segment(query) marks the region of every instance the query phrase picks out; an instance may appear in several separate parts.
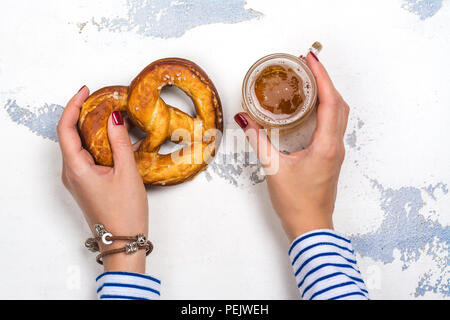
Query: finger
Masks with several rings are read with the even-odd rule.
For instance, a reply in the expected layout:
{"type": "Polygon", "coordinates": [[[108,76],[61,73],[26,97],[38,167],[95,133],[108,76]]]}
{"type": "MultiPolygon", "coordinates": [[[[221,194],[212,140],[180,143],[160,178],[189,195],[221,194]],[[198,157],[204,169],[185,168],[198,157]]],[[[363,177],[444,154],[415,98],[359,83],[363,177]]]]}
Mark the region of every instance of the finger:
{"type": "Polygon", "coordinates": [[[142,140],[139,140],[132,145],[132,149],[134,152],[138,151],[138,150],[144,139],[140,139],[142,140]]]}
{"type": "Polygon", "coordinates": [[[312,72],[316,80],[317,85],[318,89],[318,96],[320,101],[325,103],[332,99],[333,95],[336,91],[335,87],[328,74],[328,73],[322,64],[317,58],[317,57],[310,52],[306,58],[306,62],[308,66],[312,72]]]}
{"type": "Polygon", "coordinates": [[[263,167],[270,167],[275,159],[274,157],[280,156],[278,151],[272,144],[260,125],[253,120],[245,113],[237,113],[234,118],[237,123],[244,131],[248,140],[254,151],[255,151],[260,162],[263,167]]]}
{"type": "Polygon", "coordinates": [[[132,130],[135,127],[133,123],[129,117],[127,113],[125,116],[123,116],[124,123],[127,130],[128,131],[132,130]]]}
{"type": "Polygon", "coordinates": [[[73,157],[82,150],[82,146],[80,137],[76,128],[80,112],[82,105],[85,100],[89,95],[89,89],[85,86],[83,86],[78,93],[74,95],[67,105],[63,112],[57,127],[58,138],[61,149],[64,157],[68,157],[69,158],[73,157]]]}
{"type": "Polygon", "coordinates": [[[347,103],[346,102],[344,108],[343,123],[342,127],[343,127],[342,133],[342,137],[344,137],[347,128],[349,115],[350,111],[350,109],[347,103]]]}
{"type": "Polygon", "coordinates": [[[317,125],[313,140],[319,137],[323,137],[329,139],[340,137],[342,130],[343,123],[342,119],[343,107],[343,100],[335,88],[325,68],[311,52],[306,57],[307,63],[313,73],[316,80],[318,92],[319,104],[317,111],[317,125]]]}
{"type": "Polygon", "coordinates": [[[127,129],[125,125],[120,111],[114,111],[111,115],[108,120],[108,136],[110,143],[113,155],[114,166],[115,170],[121,171],[125,171],[131,169],[135,170],[137,168],[131,143],[129,135],[127,129]]]}
{"type": "MultiPolygon", "coordinates": [[[[128,114],[124,114],[126,115],[122,115],[124,123],[125,126],[131,139],[131,141],[133,141],[133,135],[134,133],[135,135],[134,129],[135,131],[136,127],[130,118],[128,114]]],[[[140,139],[133,143],[134,142],[132,142],[132,149],[135,153],[138,150],[144,138],[138,139],[140,139]]]]}

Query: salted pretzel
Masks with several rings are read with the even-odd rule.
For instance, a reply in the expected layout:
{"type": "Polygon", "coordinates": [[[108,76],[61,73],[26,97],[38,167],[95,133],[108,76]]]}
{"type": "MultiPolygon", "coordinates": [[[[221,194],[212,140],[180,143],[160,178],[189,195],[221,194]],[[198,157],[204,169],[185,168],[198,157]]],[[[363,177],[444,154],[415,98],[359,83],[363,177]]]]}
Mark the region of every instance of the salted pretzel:
{"type": "Polygon", "coordinates": [[[115,86],[103,88],[93,93],[85,102],[82,107],[78,124],[84,147],[91,153],[98,165],[113,166],[113,157],[107,134],[107,125],[110,114],[114,111],[126,112],[133,123],[147,133],[135,154],[136,164],[145,184],[154,185],[169,185],[178,184],[192,178],[205,168],[214,155],[218,145],[223,127],[222,111],[221,104],[217,91],[212,82],[201,68],[193,62],[178,58],[168,58],[155,61],[145,68],[132,82],[130,86],[115,86]],[[166,104],[160,97],[161,89],[166,86],[176,86],[185,92],[193,101],[196,111],[195,118],[176,108],[166,104]],[[183,149],[164,155],[159,153],[160,147],[167,139],[183,145],[183,149]]]}

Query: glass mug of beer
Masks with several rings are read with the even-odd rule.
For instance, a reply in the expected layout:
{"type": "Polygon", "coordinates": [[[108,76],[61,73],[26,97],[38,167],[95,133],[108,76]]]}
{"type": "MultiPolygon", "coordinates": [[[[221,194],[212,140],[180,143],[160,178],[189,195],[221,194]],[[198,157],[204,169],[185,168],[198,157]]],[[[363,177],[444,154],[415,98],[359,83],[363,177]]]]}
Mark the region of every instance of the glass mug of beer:
{"type": "MultiPolygon", "coordinates": [[[[251,66],[244,79],[242,87],[242,106],[249,116],[267,130],[272,141],[274,136],[280,139],[281,150],[289,153],[306,147],[306,142],[299,141],[299,135],[309,139],[315,126],[315,117],[310,116],[315,113],[317,102],[317,87],[315,79],[310,69],[302,59],[286,53],[274,53],[260,59],[251,66]],[[297,142],[297,146],[292,145],[289,141],[297,142]]],[[[323,47],[319,42],[315,42],[310,49],[317,56],[323,47]]]]}

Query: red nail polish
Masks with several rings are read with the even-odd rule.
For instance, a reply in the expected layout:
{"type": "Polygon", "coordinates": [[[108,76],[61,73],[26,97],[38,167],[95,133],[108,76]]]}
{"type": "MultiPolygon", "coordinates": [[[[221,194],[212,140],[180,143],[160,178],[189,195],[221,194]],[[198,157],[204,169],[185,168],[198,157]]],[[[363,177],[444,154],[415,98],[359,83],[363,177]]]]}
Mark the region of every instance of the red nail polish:
{"type": "Polygon", "coordinates": [[[239,126],[243,129],[247,127],[248,126],[248,122],[242,114],[239,113],[234,116],[234,119],[239,126]]]}
{"type": "Polygon", "coordinates": [[[114,111],[112,114],[112,118],[114,125],[123,125],[124,123],[122,115],[120,111],[114,111]]]}
{"type": "Polygon", "coordinates": [[[83,88],[87,87],[85,85],[83,86],[79,89],[78,93],[83,90],[83,88]]]}
{"type": "Polygon", "coordinates": [[[318,61],[319,61],[318,57],[311,51],[310,50],[310,54],[318,61]]]}

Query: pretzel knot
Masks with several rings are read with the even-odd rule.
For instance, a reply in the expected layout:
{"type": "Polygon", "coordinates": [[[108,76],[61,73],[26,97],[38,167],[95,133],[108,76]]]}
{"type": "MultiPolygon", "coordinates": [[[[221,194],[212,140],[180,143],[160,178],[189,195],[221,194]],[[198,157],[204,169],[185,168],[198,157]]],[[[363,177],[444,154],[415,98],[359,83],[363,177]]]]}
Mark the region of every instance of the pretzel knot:
{"type": "Polygon", "coordinates": [[[136,164],[145,184],[154,185],[171,185],[181,183],[193,177],[205,168],[214,155],[220,141],[223,127],[222,110],[219,96],[212,82],[201,68],[191,61],[178,58],[169,58],[156,61],[147,66],[132,82],[130,86],[115,86],[103,88],[93,93],[85,102],[82,107],[78,124],[84,148],[88,150],[94,158],[97,164],[107,166],[113,166],[113,157],[107,134],[108,118],[113,111],[119,111],[126,112],[129,118],[134,124],[147,133],[135,154],[136,164]],[[176,108],[168,105],[160,98],[161,89],[166,86],[176,86],[185,92],[193,101],[196,111],[195,118],[176,108]],[[160,154],[159,150],[162,144],[168,140],[183,145],[182,149],[169,154],[160,154]]]}

